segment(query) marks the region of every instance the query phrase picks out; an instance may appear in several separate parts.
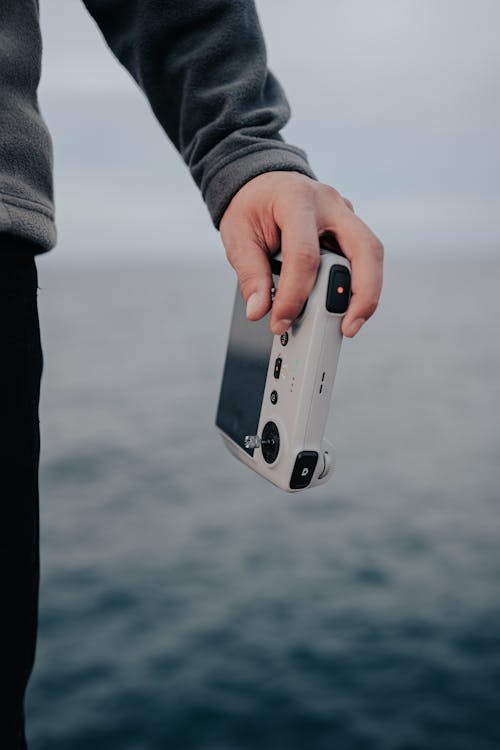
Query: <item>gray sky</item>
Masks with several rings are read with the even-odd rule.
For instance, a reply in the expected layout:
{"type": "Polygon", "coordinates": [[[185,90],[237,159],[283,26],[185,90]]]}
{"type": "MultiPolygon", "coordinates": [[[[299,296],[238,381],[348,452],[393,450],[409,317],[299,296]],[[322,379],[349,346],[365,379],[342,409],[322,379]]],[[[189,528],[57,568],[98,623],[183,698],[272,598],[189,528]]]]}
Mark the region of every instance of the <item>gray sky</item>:
{"type": "MultiPolygon", "coordinates": [[[[257,3],[267,42],[270,66],[284,86],[292,107],[292,118],[284,137],[305,149],[319,178],[333,185],[352,200],[357,211],[381,237],[390,256],[439,252],[497,253],[500,246],[500,104],[498,95],[500,80],[500,2],[494,0],[335,0],[261,0],[257,3]]],[[[144,257],[223,257],[222,247],[197,190],[178,155],[150,113],[149,106],[131,78],[113,58],[80,0],[41,0],[45,51],[40,104],[54,136],[56,166],[56,189],[59,249],[50,254],[55,262],[144,257]]]]}

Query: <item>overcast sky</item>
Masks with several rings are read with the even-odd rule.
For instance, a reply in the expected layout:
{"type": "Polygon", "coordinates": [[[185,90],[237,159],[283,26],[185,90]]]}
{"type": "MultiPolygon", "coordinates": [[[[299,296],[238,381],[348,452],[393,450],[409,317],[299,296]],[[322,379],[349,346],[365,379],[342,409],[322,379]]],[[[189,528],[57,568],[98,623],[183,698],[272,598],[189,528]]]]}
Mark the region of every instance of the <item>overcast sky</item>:
{"type": "MultiPolygon", "coordinates": [[[[267,42],[270,67],[283,83],[292,107],[292,119],[283,135],[291,142],[305,149],[318,176],[351,198],[358,213],[374,228],[391,256],[437,252],[497,253],[500,246],[500,43],[500,2],[493,0],[261,0],[257,4],[267,42]]],[[[180,158],[155,121],[142,94],[112,56],[80,0],[40,0],[45,47],[41,105],[52,132],[55,146],[57,214],[60,246],[51,256],[55,262],[144,257],[222,257],[223,251],[198,192],[180,158]]]]}

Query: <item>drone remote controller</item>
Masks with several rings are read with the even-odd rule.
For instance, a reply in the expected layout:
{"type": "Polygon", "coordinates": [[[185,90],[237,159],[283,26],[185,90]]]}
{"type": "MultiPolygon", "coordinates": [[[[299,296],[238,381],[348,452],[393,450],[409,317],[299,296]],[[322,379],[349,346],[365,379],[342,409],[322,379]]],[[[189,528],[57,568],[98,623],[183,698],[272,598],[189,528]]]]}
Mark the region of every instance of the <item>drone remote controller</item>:
{"type": "MultiPolygon", "coordinates": [[[[243,299],[237,287],[216,419],[216,424],[227,447],[234,456],[265,478],[286,491],[298,491],[325,483],[332,473],[335,461],[334,447],[324,439],[324,434],[342,341],[341,322],[349,304],[351,289],[350,264],[344,256],[322,249],[315,285],[300,315],[282,336],[273,335],[269,327],[269,314],[259,321],[247,321],[243,299]]],[[[271,267],[275,288],[279,283],[281,255],[271,258],[271,267]]]]}

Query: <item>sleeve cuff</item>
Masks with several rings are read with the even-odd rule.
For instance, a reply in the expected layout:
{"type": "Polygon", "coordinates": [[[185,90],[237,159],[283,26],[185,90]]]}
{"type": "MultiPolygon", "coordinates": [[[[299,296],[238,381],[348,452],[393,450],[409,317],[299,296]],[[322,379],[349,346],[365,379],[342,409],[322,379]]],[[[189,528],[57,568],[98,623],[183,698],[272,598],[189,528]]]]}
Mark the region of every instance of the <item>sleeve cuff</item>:
{"type": "Polygon", "coordinates": [[[202,192],[214,225],[218,229],[221,220],[225,210],[233,197],[244,184],[260,174],[272,171],[293,171],[301,173],[313,179],[317,179],[307,161],[305,153],[298,148],[283,144],[280,148],[273,145],[268,148],[256,150],[236,158],[222,166],[207,182],[206,186],[202,186],[202,192]]]}

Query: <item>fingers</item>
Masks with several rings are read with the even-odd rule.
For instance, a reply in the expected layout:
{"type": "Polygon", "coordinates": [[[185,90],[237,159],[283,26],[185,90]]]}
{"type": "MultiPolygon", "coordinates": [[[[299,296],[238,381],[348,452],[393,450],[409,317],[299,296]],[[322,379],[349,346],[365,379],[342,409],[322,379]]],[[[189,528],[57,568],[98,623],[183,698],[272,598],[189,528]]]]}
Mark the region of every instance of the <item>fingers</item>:
{"type": "Polygon", "coordinates": [[[314,285],[320,260],[318,231],[314,213],[308,208],[296,210],[288,215],[281,222],[281,242],[283,262],[277,293],[273,305],[270,324],[273,333],[280,335],[288,329],[292,322],[300,313],[314,285]]]}
{"type": "Polygon", "coordinates": [[[316,279],[319,262],[319,237],[326,247],[339,251],[339,247],[352,264],[352,297],[342,324],[343,334],[351,338],[376,310],[382,286],[383,247],[379,240],[355,213],[351,202],[332,188],[298,173],[277,171],[261,174],[244,185],[232,199],[220,223],[221,234],[229,261],[237,273],[243,297],[247,303],[247,316],[252,320],[258,320],[270,310],[270,291],[272,284],[269,257],[281,244],[283,263],[278,291],[273,305],[270,324],[274,334],[282,334],[300,313],[316,279]]]}
{"type": "Polygon", "coordinates": [[[328,201],[328,206],[323,205],[321,220],[323,224],[327,223],[334,232],[342,250],[351,263],[352,273],[352,297],[347,311],[342,323],[343,334],[348,337],[354,337],[361,327],[374,313],[378,305],[382,287],[383,245],[370,229],[352,211],[345,203],[343,198],[344,209],[339,208],[340,204],[333,208],[328,201]]]}
{"type": "Polygon", "coordinates": [[[257,320],[261,318],[269,311],[271,304],[271,296],[272,278],[268,255],[256,241],[243,235],[238,241],[226,249],[228,260],[236,272],[241,292],[247,306],[246,313],[249,320],[257,320]]]}
{"type": "Polygon", "coordinates": [[[342,323],[342,332],[348,337],[353,337],[376,310],[382,287],[383,245],[373,233],[355,213],[351,202],[327,186],[321,186],[321,199],[312,207],[304,201],[303,211],[296,206],[280,220],[283,260],[283,264],[278,291],[273,307],[271,318],[271,328],[275,334],[283,333],[300,312],[314,284],[319,263],[319,236],[329,233],[335,237],[342,251],[351,262],[352,276],[352,295],[348,309],[342,323]]]}

